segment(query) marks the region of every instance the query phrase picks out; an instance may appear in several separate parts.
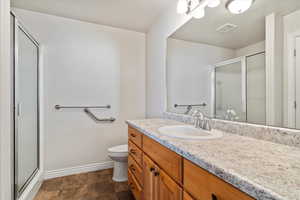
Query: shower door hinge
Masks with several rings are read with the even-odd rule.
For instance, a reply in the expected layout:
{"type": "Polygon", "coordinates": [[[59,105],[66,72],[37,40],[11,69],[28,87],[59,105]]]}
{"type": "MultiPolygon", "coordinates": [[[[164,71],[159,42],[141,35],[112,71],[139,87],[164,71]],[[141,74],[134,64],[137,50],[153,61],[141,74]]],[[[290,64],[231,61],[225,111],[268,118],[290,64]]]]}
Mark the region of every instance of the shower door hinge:
{"type": "Polygon", "coordinates": [[[296,49],[294,49],[294,55],[296,58],[297,53],[296,49]]]}
{"type": "Polygon", "coordinates": [[[21,106],[20,103],[18,103],[16,109],[17,116],[19,117],[21,113],[20,114],[21,110],[21,106]]]}
{"type": "Polygon", "coordinates": [[[298,102],[294,101],[294,106],[295,110],[297,107],[297,103],[298,102]]]}

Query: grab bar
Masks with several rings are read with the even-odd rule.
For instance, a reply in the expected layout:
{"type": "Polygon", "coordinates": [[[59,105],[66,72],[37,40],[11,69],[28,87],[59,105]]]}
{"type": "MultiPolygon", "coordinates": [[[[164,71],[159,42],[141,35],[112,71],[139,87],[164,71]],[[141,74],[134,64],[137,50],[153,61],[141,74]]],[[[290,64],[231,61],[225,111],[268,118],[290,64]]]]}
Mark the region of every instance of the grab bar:
{"type": "Polygon", "coordinates": [[[181,105],[175,104],[174,106],[175,108],[180,107],[189,107],[202,106],[204,107],[208,104],[204,103],[201,103],[203,104],[195,104],[185,105],[181,105]]]}
{"type": "Polygon", "coordinates": [[[67,106],[55,105],[55,109],[60,110],[58,109],[67,108],[104,108],[109,109],[112,107],[110,105],[100,106],[67,106]]]}
{"type": "Polygon", "coordinates": [[[101,119],[94,115],[88,108],[84,108],[84,112],[91,118],[95,121],[98,122],[113,122],[117,119],[110,117],[112,118],[105,118],[101,119]]]}

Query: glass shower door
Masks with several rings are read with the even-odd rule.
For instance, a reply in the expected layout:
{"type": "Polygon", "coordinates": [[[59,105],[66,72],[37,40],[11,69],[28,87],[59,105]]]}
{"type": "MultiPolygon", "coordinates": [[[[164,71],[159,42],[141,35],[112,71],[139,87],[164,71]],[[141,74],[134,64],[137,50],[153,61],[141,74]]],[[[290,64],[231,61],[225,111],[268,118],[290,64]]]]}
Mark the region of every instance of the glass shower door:
{"type": "Polygon", "coordinates": [[[215,79],[214,83],[215,87],[215,98],[215,117],[219,119],[224,119],[234,121],[242,121],[242,122],[246,121],[246,97],[245,78],[246,80],[245,73],[245,58],[239,58],[226,61],[227,62],[217,64],[215,68],[215,79]]]}
{"type": "Polygon", "coordinates": [[[248,55],[246,59],[247,67],[247,122],[251,123],[260,124],[266,124],[266,78],[265,57],[265,53],[263,52],[264,53],[260,53],[249,56],[248,55]]]}
{"type": "Polygon", "coordinates": [[[15,116],[15,174],[16,196],[20,196],[39,169],[39,133],[38,90],[38,63],[39,47],[37,42],[24,30],[20,24],[15,19],[15,30],[14,28],[15,40],[14,44],[15,50],[15,67],[14,71],[15,77],[15,90],[14,94],[15,116]]]}

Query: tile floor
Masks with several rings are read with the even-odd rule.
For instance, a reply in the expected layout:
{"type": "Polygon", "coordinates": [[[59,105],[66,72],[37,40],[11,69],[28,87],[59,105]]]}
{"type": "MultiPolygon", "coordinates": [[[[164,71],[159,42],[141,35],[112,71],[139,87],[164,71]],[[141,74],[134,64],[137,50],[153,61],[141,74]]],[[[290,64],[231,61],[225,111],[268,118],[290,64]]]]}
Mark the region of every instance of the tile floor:
{"type": "Polygon", "coordinates": [[[112,181],[112,169],[98,171],[80,174],[57,178],[46,180],[42,185],[37,195],[34,200],[134,200],[134,198],[128,189],[127,182],[117,183],[112,181]]]}

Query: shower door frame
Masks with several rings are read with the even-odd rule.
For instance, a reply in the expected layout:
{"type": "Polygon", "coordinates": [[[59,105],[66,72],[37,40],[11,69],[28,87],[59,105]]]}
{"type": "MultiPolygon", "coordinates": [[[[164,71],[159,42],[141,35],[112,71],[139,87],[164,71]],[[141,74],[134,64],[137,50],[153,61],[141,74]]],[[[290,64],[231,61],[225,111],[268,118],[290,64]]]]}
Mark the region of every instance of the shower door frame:
{"type": "Polygon", "coordinates": [[[13,114],[14,126],[14,187],[14,195],[15,195],[14,199],[17,199],[22,196],[22,195],[29,185],[33,180],[41,169],[40,158],[40,153],[41,149],[40,142],[41,137],[40,136],[41,131],[40,130],[40,94],[39,90],[40,86],[39,79],[40,69],[40,45],[38,41],[31,35],[17,18],[13,12],[11,12],[14,18],[14,31],[13,35],[14,37],[13,41],[14,47],[13,54],[14,52],[13,78],[13,100],[14,110],[13,114]],[[37,148],[37,167],[31,175],[26,181],[20,188],[17,184],[18,180],[18,142],[18,120],[16,120],[16,114],[19,108],[18,108],[16,100],[16,93],[18,85],[17,81],[18,73],[18,45],[18,30],[21,30],[32,43],[36,46],[37,50],[37,106],[37,148]]]}
{"type": "MultiPolygon", "coordinates": [[[[234,63],[241,62],[241,76],[242,81],[241,85],[242,101],[242,109],[245,113],[246,114],[245,118],[245,122],[247,122],[247,87],[246,83],[247,79],[246,62],[246,56],[243,56],[239,57],[227,60],[216,64],[211,67],[213,67],[211,75],[211,86],[212,84],[211,91],[211,111],[213,118],[219,119],[216,115],[216,69],[225,65],[233,64],[234,63]]],[[[224,120],[226,119],[222,119],[220,120],[224,120]]]]}

